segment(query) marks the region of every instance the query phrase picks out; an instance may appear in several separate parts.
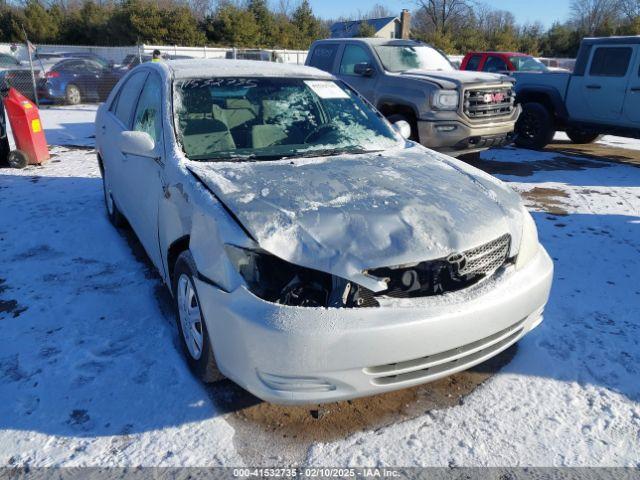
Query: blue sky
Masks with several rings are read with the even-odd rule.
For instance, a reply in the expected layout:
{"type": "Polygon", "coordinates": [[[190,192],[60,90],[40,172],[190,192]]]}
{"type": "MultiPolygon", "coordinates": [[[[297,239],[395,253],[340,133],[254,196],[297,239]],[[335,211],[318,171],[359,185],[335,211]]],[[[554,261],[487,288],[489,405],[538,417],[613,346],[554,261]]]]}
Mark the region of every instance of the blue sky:
{"type": "MultiPolygon", "coordinates": [[[[562,21],[567,20],[570,0],[486,0],[483,2],[494,8],[508,10],[514,14],[519,22],[527,22],[540,21],[547,27],[557,20],[562,21]]],[[[364,12],[369,10],[376,0],[310,0],[314,12],[322,18],[334,18],[342,16],[351,17],[359,11],[364,12]]],[[[416,4],[412,1],[390,0],[377,0],[377,3],[384,5],[394,12],[400,12],[402,8],[414,9],[416,4]]]]}

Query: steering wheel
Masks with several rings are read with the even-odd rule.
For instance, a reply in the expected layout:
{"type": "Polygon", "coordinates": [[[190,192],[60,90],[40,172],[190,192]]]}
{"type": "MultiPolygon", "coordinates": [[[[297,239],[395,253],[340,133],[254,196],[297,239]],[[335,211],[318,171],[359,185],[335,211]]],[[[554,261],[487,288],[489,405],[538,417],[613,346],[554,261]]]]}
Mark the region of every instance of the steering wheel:
{"type": "Polygon", "coordinates": [[[304,139],[304,143],[309,143],[310,140],[315,139],[321,136],[323,132],[330,133],[328,132],[337,130],[336,126],[330,123],[325,123],[318,126],[313,129],[304,139]]]}

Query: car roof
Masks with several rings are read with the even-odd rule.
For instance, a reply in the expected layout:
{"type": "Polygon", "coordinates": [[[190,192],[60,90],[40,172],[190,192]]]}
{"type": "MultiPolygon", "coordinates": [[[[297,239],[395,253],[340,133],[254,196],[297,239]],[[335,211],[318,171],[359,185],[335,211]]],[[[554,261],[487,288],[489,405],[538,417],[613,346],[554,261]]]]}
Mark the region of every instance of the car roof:
{"type": "Polygon", "coordinates": [[[314,42],[315,44],[328,43],[335,43],[356,42],[374,45],[392,45],[407,46],[428,45],[423,42],[405,39],[389,39],[374,37],[367,37],[363,38],[357,37],[346,37],[342,38],[325,39],[314,42]]]}
{"type": "Polygon", "coordinates": [[[531,57],[531,55],[523,53],[517,52],[492,51],[473,51],[466,54],[468,55],[485,54],[502,55],[506,56],[525,57],[531,57]]]}
{"type": "Polygon", "coordinates": [[[248,60],[210,59],[190,59],[186,60],[171,60],[144,65],[152,68],[167,69],[173,74],[174,78],[243,77],[292,77],[330,79],[335,78],[328,73],[315,68],[300,65],[248,60]]]}
{"type": "Polygon", "coordinates": [[[587,45],[591,44],[633,44],[640,43],[640,36],[613,36],[611,37],[589,37],[583,38],[582,43],[587,45]]]}

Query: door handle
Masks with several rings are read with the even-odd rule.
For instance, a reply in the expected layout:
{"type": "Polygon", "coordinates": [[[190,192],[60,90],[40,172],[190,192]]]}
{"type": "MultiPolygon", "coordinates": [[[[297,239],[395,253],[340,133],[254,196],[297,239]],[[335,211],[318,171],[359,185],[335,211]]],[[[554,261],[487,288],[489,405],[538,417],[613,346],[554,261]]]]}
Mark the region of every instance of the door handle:
{"type": "Polygon", "coordinates": [[[640,92],[640,87],[631,87],[630,90],[632,92],[640,92]]]}
{"type": "Polygon", "coordinates": [[[589,89],[597,89],[597,90],[601,89],[601,86],[599,85],[587,85],[586,88],[589,89]]]}

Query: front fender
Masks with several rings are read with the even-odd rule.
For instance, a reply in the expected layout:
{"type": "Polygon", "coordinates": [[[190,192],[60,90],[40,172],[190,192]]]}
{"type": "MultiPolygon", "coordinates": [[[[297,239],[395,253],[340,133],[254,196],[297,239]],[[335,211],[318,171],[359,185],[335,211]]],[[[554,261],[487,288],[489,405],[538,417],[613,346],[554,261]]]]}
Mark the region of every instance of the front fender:
{"type": "Polygon", "coordinates": [[[561,94],[556,88],[550,86],[538,85],[532,85],[519,88],[516,82],[516,103],[521,104],[533,101],[545,104],[553,108],[553,112],[555,116],[563,120],[568,119],[568,112],[561,94]]]}

